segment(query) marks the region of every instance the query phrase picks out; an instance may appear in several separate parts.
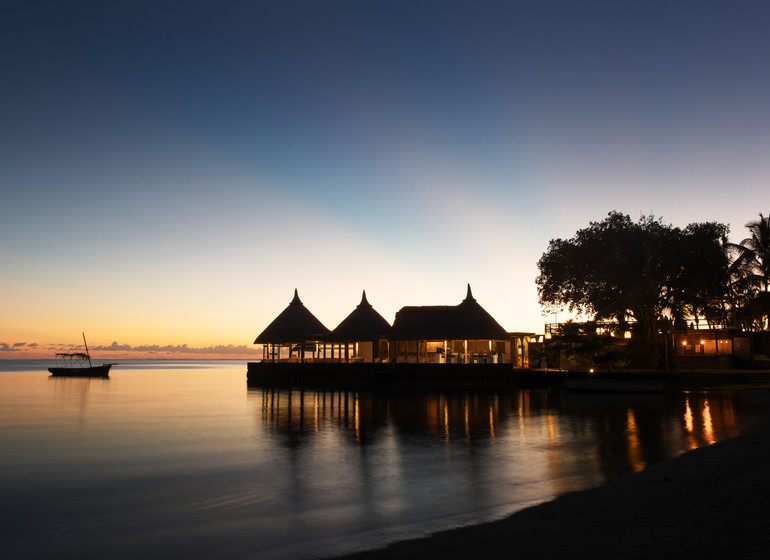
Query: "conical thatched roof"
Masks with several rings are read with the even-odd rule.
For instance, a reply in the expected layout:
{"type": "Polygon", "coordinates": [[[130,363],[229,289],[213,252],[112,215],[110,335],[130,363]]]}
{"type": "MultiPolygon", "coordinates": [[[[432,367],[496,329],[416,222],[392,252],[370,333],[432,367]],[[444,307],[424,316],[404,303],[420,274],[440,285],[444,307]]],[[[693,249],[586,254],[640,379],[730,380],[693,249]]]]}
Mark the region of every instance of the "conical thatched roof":
{"type": "Polygon", "coordinates": [[[476,302],[468,284],[466,300],[456,306],[417,306],[405,307],[398,311],[389,335],[389,340],[504,340],[508,337],[507,332],[491,315],[476,302]]]}
{"type": "Polygon", "coordinates": [[[361,342],[378,340],[382,336],[387,334],[390,330],[390,325],[369,303],[366,298],[366,294],[364,289],[360,304],[337,326],[326,339],[328,342],[361,342]]]}
{"type": "Polygon", "coordinates": [[[322,339],[331,332],[301,303],[296,288],[293,299],[287,308],[277,316],[255,340],[253,344],[275,344],[302,343],[306,341],[322,339]]]}

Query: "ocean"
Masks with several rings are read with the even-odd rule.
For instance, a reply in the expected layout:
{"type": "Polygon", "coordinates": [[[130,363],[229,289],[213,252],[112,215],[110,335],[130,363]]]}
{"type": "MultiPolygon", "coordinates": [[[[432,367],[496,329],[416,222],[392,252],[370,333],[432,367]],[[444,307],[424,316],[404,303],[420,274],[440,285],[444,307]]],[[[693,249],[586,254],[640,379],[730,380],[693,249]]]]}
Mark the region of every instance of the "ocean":
{"type": "Polygon", "coordinates": [[[495,392],[397,392],[385,393],[247,388],[246,361],[121,361],[106,379],[51,378],[47,371],[48,361],[0,360],[0,549],[1,558],[226,558],[237,559],[326,558],[463,525],[494,520],[562,493],[603,484],[679,454],[742,433],[763,415],[762,409],[729,392],[699,392],[650,395],[584,395],[534,390],[495,392]]]}

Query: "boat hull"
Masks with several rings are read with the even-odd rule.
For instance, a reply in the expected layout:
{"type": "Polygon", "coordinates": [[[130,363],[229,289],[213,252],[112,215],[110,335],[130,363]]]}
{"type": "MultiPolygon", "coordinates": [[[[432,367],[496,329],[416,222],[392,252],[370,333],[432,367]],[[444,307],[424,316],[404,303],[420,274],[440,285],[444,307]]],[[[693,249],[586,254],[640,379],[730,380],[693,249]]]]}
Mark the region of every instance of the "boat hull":
{"type": "Polygon", "coordinates": [[[49,367],[48,370],[52,376],[63,377],[107,377],[110,369],[113,364],[103,364],[99,366],[81,367],[49,367]]]}

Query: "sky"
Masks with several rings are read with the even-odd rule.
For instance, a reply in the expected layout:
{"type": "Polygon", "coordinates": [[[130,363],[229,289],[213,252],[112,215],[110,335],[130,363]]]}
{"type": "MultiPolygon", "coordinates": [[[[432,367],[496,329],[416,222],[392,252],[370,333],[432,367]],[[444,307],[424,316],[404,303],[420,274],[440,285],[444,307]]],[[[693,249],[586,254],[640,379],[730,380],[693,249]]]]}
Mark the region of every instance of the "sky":
{"type": "Polygon", "coordinates": [[[91,346],[111,355],[248,356],[257,335],[290,303],[295,287],[307,307],[331,330],[356,307],[365,288],[369,302],[390,322],[405,305],[454,305],[464,299],[468,282],[477,301],[509,331],[538,332],[555,317],[542,315],[536,292],[537,262],[552,238],[566,238],[616,209],[635,218],[651,213],[678,227],[709,220],[730,224],[732,241],[746,237],[745,224],[770,211],[770,32],[770,3],[763,1],[401,1],[397,0],[175,1],[65,1],[7,0],[0,27],[0,358],[49,356],[52,349],[79,344],[84,330],[91,346]]]}

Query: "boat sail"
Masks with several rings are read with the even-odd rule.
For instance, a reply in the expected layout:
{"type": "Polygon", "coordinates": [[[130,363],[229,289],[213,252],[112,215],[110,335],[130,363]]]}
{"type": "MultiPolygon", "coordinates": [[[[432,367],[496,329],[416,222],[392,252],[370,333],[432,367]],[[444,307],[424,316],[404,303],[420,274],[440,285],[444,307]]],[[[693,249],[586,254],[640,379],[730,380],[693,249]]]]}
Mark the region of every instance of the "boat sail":
{"type": "Polygon", "coordinates": [[[64,353],[56,353],[56,365],[47,369],[54,376],[83,377],[108,377],[111,366],[116,364],[108,363],[104,363],[100,365],[93,365],[92,363],[84,333],[82,333],[85,347],[85,352],[64,353]]]}

